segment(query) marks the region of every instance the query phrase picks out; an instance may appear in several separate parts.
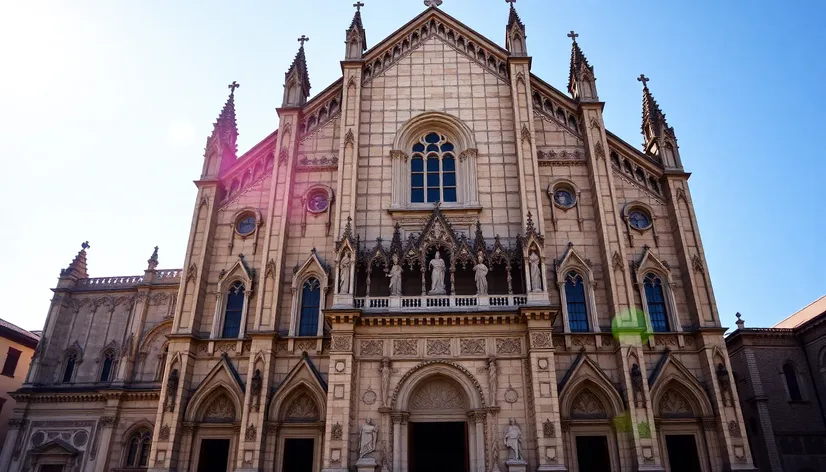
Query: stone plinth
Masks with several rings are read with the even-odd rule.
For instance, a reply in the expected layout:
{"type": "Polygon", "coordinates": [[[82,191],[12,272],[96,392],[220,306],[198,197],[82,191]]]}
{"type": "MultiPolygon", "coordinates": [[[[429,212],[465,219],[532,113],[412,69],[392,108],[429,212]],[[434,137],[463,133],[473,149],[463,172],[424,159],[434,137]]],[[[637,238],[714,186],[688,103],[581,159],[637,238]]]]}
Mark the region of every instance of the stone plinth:
{"type": "Polygon", "coordinates": [[[377,463],[374,458],[370,457],[365,457],[358,460],[355,465],[358,472],[376,472],[377,467],[377,463]]]}
{"type": "Polygon", "coordinates": [[[505,462],[506,466],[507,472],[527,472],[527,462],[518,460],[509,460],[505,462]]]}

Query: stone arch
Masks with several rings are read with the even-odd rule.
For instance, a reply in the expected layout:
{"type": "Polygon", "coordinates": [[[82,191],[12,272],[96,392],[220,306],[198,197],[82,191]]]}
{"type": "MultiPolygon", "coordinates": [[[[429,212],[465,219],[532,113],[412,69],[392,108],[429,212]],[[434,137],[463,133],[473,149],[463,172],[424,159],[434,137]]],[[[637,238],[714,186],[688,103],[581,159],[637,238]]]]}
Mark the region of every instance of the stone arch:
{"type": "Polygon", "coordinates": [[[125,446],[128,442],[131,436],[136,432],[142,430],[154,431],[154,425],[148,419],[144,418],[135,422],[128,427],[127,427],[121,437],[121,444],[125,446]]]}
{"type": "Polygon", "coordinates": [[[560,394],[560,411],[564,419],[583,419],[587,418],[606,419],[612,418],[620,414],[624,410],[622,399],[614,387],[604,385],[600,381],[584,376],[566,386],[560,394]]]}
{"type": "Polygon", "coordinates": [[[675,374],[659,380],[651,392],[651,397],[656,417],[687,417],[691,418],[713,416],[713,409],[706,395],[699,386],[687,381],[675,374]]]}
{"type": "Polygon", "coordinates": [[[457,363],[441,360],[434,360],[424,362],[406,372],[399,381],[393,393],[391,405],[394,410],[409,411],[413,394],[426,383],[433,380],[442,381],[446,378],[452,382],[452,386],[464,394],[466,401],[466,409],[476,409],[485,408],[486,404],[483,390],[477,379],[466,369],[457,363]]]}
{"type": "Polygon", "coordinates": [[[326,393],[319,388],[307,379],[303,378],[296,378],[295,381],[279,389],[273,397],[270,403],[268,414],[270,421],[295,421],[300,422],[323,421],[326,417],[326,393]],[[299,408],[303,408],[306,412],[308,407],[307,399],[313,403],[317,411],[317,415],[314,419],[310,419],[309,416],[297,414],[299,408]],[[293,412],[292,408],[296,408],[297,410],[293,412]],[[289,418],[292,414],[293,418],[289,418]]]}
{"type": "Polygon", "coordinates": [[[233,422],[240,420],[240,414],[242,411],[242,398],[231,385],[223,381],[219,381],[211,386],[198,390],[192,398],[188,406],[187,411],[185,416],[187,421],[198,422],[206,421],[217,422],[228,422],[230,417],[229,413],[232,413],[231,417],[233,422]],[[227,414],[227,416],[219,417],[219,413],[227,414]]]}
{"type": "Polygon", "coordinates": [[[459,150],[477,149],[475,137],[473,131],[460,119],[452,115],[441,112],[426,112],[412,118],[399,128],[394,140],[393,149],[406,151],[414,142],[418,142],[419,136],[431,131],[441,132],[449,136],[459,150]]]}
{"type": "Polygon", "coordinates": [[[278,419],[283,422],[297,422],[301,423],[308,422],[315,422],[321,420],[321,409],[312,392],[302,388],[300,389],[295,389],[283,404],[283,408],[278,411],[278,419]]]}

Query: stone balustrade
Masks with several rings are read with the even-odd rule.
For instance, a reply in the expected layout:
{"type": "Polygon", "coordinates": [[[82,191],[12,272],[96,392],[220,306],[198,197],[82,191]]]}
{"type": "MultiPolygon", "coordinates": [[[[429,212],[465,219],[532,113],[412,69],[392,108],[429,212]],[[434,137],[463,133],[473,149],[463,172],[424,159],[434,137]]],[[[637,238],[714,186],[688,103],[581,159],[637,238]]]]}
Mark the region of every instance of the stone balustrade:
{"type": "Polygon", "coordinates": [[[353,302],[355,308],[359,308],[367,312],[376,311],[429,311],[436,309],[447,309],[453,311],[459,311],[463,310],[470,311],[494,309],[499,309],[507,307],[517,307],[527,304],[527,295],[436,295],[414,296],[366,297],[354,297],[353,302]]]}

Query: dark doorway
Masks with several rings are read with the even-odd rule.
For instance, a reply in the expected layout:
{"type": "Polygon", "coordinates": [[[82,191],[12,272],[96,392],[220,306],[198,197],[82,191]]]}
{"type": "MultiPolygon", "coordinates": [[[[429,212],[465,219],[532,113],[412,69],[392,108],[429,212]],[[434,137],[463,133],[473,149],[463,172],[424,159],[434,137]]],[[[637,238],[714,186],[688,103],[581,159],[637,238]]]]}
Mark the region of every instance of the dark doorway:
{"type": "Polygon", "coordinates": [[[203,439],[201,442],[198,464],[198,472],[226,472],[228,464],[230,443],[230,439],[203,439]]]}
{"type": "Polygon", "coordinates": [[[42,465],[39,470],[39,472],[63,472],[64,468],[64,466],[63,465],[55,464],[48,464],[46,465],[42,465]]]}
{"type": "Polygon", "coordinates": [[[701,472],[700,462],[695,441],[694,435],[666,435],[666,444],[668,453],[671,472],[701,472]]]}
{"type": "Polygon", "coordinates": [[[467,472],[469,468],[467,443],[466,422],[415,423],[409,423],[409,454],[410,472],[467,472]]]}
{"type": "Polygon", "coordinates": [[[608,446],[607,436],[576,436],[577,459],[580,472],[609,472],[612,470],[608,446]]]}
{"type": "Polygon", "coordinates": [[[284,455],[282,472],[313,472],[314,440],[311,438],[286,438],[284,446],[284,455]]]}

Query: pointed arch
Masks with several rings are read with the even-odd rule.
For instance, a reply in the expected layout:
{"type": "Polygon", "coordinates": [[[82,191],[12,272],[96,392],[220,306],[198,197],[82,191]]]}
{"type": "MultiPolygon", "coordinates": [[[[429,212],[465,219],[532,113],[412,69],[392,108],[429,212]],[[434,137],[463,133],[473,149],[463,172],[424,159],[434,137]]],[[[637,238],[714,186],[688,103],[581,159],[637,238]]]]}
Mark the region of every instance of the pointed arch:
{"type": "Polygon", "coordinates": [[[136,421],[130,425],[126,428],[121,436],[121,444],[126,445],[131,435],[136,432],[142,430],[149,430],[150,432],[154,430],[154,424],[146,418],[143,418],[136,421]]]}
{"type": "Polygon", "coordinates": [[[309,256],[302,266],[294,273],[291,287],[292,293],[291,320],[289,336],[299,336],[303,311],[305,316],[316,316],[315,320],[306,320],[308,323],[315,321],[316,325],[315,336],[322,336],[324,327],[323,312],[325,308],[327,293],[329,286],[329,266],[321,260],[314,247],[309,256]],[[312,294],[312,307],[309,306],[308,289],[311,293],[317,289],[319,293],[312,294]]]}
{"type": "Polygon", "coordinates": [[[595,299],[595,291],[596,283],[590,262],[579,255],[573,243],[569,243],[568,248],[561,258],[556,262],[556,278],[559,291],[563,316],[563,326],[565,332],[580,331],[600,332],[595,299]],[[581,324],[583,310],[587,325],[583,331],[581,324]]]}
{"type": "Polygon", "coordinates": [[[212,403],[219,399],[220,395],[225,395],[234,409],[234,421],[238,421],[243,408],[244,388],[236,371],[225,355],[221,358],[197,387],[188,404],[185,415],[186,420],[194,422],[202,421],[212,403]]]}
{"type": "Polygon", "coordinates": [[[654,255],[650,248],[646,247],[640,260],[634,264],[634,272],[636,284],[638,288],[645,315],[646,328],[651,332],[662,331],[683,332],[679,317],[673,290],[675,286],[670,267],[654,255]],[[668,323],[664,330],[661,324],[657,327],[652,321],[652,315],[658,317],[661,323],[663,317],[668,323]],[[664,318],[662,313],[663,309],[665,311],[664,318]]]}
{"type": "MultiPolygon", "coordinates": [[[[694,375],[669,351],[664,354],[665,358],[654,370],[649,380],[650,394],[655,410],[655,415],[659,415],[659,409],[667,392],[671,390],[685,397],[691,407],[692,414],[696,417],[706,417],[714,415],[712,404],[705,390],[694,375]]],[[[672,397],[679,400],[676,396],[672,397]]]]}
{"type": "Polygon", "coordinates": [[[253,293],[253,271],[248,267],[243,255],[239,255],[237,261],[227,270],[222,271],[216,293],[216,301],[211,333],[211,338],[214,339],[226,337],[231,338],[240,338],[245,336],[246,319],[249,306],[249,300],[253,293]]]}
{"type": "MultiPolygon", "coordinates": [[[[574,402],[585,400],[579,395],[586,391],[600,403],[605,411],[606,418],[612,418],[621,413],[624,409],[622,397],[610,379],[592,359],[582,351],[561,382],[559,390],[560,406],[560,412],[564,419],[571,419],[577,417],[573,410],[583,409],[574,402]]],[[[591,414],[596,415],[597,411],[592,409],[591,414]]],[[[588,410],[582,410],[587,414],[588,410]]]]}
{"type": "MultiPolygon", "coordinates": [[[[313,402],[318,411],[317,420],[322,421],[326,418],[327,385],[323,382],[318,371],[307,356],[302,356],[301,360],[295,365],[278,387],[269,404],[267,415],[270,421],[282,421],[290,415],[288,408],[303,395],[313,402]]],[[[309,421],[307,414],[299,417],[309,421]]]]}

